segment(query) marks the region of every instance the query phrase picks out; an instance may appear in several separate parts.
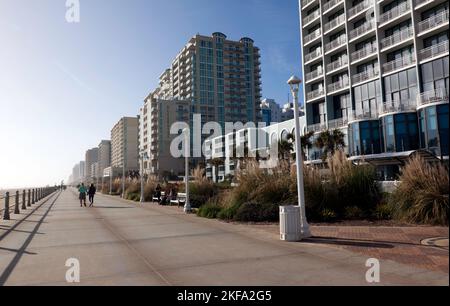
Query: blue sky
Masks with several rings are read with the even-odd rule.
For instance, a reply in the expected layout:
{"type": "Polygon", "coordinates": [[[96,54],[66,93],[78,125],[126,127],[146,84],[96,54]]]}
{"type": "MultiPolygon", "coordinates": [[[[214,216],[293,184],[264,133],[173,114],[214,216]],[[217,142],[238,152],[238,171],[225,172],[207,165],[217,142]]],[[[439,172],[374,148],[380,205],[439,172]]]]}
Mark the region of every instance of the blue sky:
{"type": "Polygon", "coordinates": [[[287,101],[289,89],[285,83],[291,74],[301,74],[298,10],[298,0],[80,0],[81,10],[81,22],[77,24],[68,24],[65,19],[66,9],[65,0],[0,0],[0,138],[9,148],[0,150],[0,188],[34,186],[58,182],[67,178],[73,165],[84,158],[84,153],[88,148],[97,146],[101,139],[109,139],[110,129],[119,118],[126,115],[135,116],[146,95],[157,85],[158,77],[188,40],[197,33],[208,35],[217,31],[223,32],[231,39],[238,39],[245,36],[252,37],[256,45],[261,48],[263,97],[274,98],[281,104],[287,101]]]}

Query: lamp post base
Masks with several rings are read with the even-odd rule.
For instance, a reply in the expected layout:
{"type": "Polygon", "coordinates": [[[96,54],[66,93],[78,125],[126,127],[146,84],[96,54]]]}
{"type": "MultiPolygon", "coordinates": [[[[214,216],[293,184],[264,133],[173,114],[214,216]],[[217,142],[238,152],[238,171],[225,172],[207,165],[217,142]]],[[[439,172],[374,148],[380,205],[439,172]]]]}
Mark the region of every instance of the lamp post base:
{"type": "Polygon", "coordinates": [[[300,229],[300,233],[301,239],[305,239],[310,238],[312,237],[312,233],[311,233],[309,225],[305,225],[307,226],[302,226],[300,229]]]}

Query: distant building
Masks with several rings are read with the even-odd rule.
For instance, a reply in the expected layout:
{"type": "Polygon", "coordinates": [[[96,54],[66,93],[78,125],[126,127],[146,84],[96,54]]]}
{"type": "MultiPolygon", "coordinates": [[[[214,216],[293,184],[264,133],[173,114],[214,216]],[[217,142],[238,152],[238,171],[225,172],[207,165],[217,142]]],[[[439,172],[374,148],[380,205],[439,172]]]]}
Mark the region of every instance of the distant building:
{"type": "Polygon", "coordinates": [[[116,124],[111,131],[111,164],[113,168],[119,168],[122,170],[123,166],[126,172],[139,170],[139,165],[138,161],[139,157],[138,148],[138,139],[139,119],[136,117],[123,117],[116,124]]]}
{"type": "Polygon", "coordinates": [[[273,99],[265,99],[261,101],[260,109],[261,107],[261,112],[262,122],[263,122],[268,126],[272,124],[273,123],[277,123],[282,121],[282,111],[280,105],[276,103],[277,102],[273,99]]]}
{"type": "Polygon", "coordinates": [[[102,140],[99,145],[98,148],[98,176],[103,176],[104,170],[109,167],[111,166],[111,141],[109,140],[102,140]]]}
{"type": "Polygon", "coordinates": [[[95,172],[94,174],[92,169],[96,170],[91,166],[98,162],[98,157],[99,149],[97,148],[93,148],[87,151],[86,150],[85,159],[85,170],[86,182],[92,182],[93,179],[97,177],[95,172]]]}

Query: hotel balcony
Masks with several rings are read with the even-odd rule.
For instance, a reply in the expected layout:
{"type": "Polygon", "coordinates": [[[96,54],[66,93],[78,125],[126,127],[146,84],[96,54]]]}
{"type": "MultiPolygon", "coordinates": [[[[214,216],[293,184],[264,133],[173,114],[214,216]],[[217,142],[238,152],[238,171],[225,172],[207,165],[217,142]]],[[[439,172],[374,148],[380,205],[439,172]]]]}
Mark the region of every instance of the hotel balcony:
{"type": "Polygon", "coordinates": [[[353,52],[351,55],[352,64],[353,64],[360,61],[361,60],[374,56],[377,56],[377,46],[371,44],[370,47],[366,47],[360,50],[353,52]]]}
{"type": "Polygon", "coordinates": [[[440,104],[449,103],[449,97],[448,93],[445,89],[441,88],[440,88],[419,94],[417,102],[417,107],[420,108],[435,104],[440,104]]]}
{"type": "Polygon", "coordinates": [[[315,31],[305,36],[304,37],[303,42],[304,46],[305,46],[312,42],[316,40],[316,39],[321,37],[321,30],[320,28],[315,31]]]}
{"type": "Polygon", "coordinates": [[[310,102],[316,99],[323,97],[325,94],[325,92],[323,88],[321,88],[307,93],[307,101],[310,102]]]}
{"type": "Polygon", "coordinates": [[[318,9],[304,18],[303,19],[303,28],[304,28],[311,24],[313,21],[318,20],[321,15],[320,12],[320,10],[318,9]]]}
{"type": "Polygon", "coordinates": [[[365,82],[375,78],[379,76],[379,67],[376,67],[375,69],[362,72],[352,76],[353,85],[357,85],[357,84],[365,82]]]}
{"type": "Polygon", "coordinates": [[[436,5],[446,1],[448,0],[413,0],[414,5],[414,9],[417,10],[422,8],[431,3],[436,4],[436,5]]]}
{"type": "Polygon", "coordinates": [[[372,110],[368,109],[370,110],[360,110],[356,111],[354,110],[350,112],[349,118],[349,122],[359,121],[372,120],[378,120],[379,118],[378,113],[376,110],[372,110]]]}
{"type": "Polygon", "coordinates": [[[318,69],[314,71],[306,74],[305,77],[305,79],[306,83],[310,82],[320,77],[323,77],[324,73],[323,74],[323,69],[318,69]]]}
{"type": "Polygon", "coordinates": [[[348,89],[349,85],[349,82],[348,77],[347,79],[341,80],[337,82],[328,85],[328,94],[331,94],[339,91],[348,89]]]}
{"type": "Polygon", "coordinates": [[[345,23],[345,14],[343,14],[325,24],[324,25],[324,34],[326,34],[342,25],[346,24],[345,23]]]}
{"type": "Polygon", "coordinates": [[[322,54],[322,48],[317,48],[316,50],[310,53],[306,54],[304,58],[305,64],[305,65],[310,63],[317,59],[321,58],[322,54]]]}
{"type": "Polygon", "coordinates": [[[323,14],[329,13],[327,12],[332,9],[338,5],[342,4],[345,2],[342,0],[330,0],[322,5],[322,10],[323,14]]]}
{"type": "Polygon", "coordinates": [[[449,51],[449,41],[445,41],[443,42],[438,44],[421,50],[419,52],[419,61],[422,61],[421,62],[433,59],[443,55],[448,55],[449,51]]]}
{"type": "Polygon", "coordinates": [[[308,125],[307,128],[308,132],[313,132],[317,133],[328,130],[327,129],[327,127],[325,123],[317,123],[319,124],[308,125]]]}
{"type": "Polygon", "coordinates": [[[365,11],[369,8],[373,6],[373,1],[367,0],[365,1],[360,3],[353,7],[348,10],[348,19],[350,20],[354,18],[365,11]]]}
{"type": "Polygon", "coordinates": [[[423,21],[419,22],[417,28],[418,32],[418,36],[425,35],[423,34],[431,32],[435,29],[437,29],[444,25],[448,26],[449,22],[449,12],[450,11],[446,10],[423,21]]]}
{"type": "Polygon", "coordinates": [[[403,43],[413,38],[414,32],[412,27],[410,27],[385,38],[381,40],[381,51],[384,51],[402,43],[403,43]]]}
{"type": "Polygon", "coordinates": [[[407,56],[409,57],[404,57],[400,59],[389,62],[384,64],[383,67],[383,73],[385,74],[398,70],[405,68],[412,65],[416,63],[416,59],[412,56],[407,56]]]}
{"type": "Polygon", "coordinates": [[[349,32],[349,40],[352,41],[364,36],[364,35],[369,33],[374,30],[375,30],[375,23],[372,19],[372,21],[367,22],[357,28],[354,29],[349,32]]]}
{"type": "Polygon", "coordinates": [[[348,118],[341,118],[337,119],[331,120],[328,122],[328,129],[333,130],[345,127],[348,127],[348,118]]]}
{"type": "Polygon", "coordinates": [[[385,25],[402,16],[408,15],[409,14],[410,16],[410,3],[408,0],[407,2],[400,3],[402,4],[396,6],[390,10],[380,15],[379,20],[380,27],[384,26],[385,25]]]}
{"type": "Polygon", "coordinates": [[[327,74],[335,72],[348,67],[348,58],[346,57],[344,57],[331,63],[327,65],[327,74]]]}
{"type": "Polygon", "coordinates": [[[413,100],[404,100],[400,101],[393,101],[385,102],[380,105],[379,116],[384,116],[389,114],[405,112],[412,112],[417,110],[417,102],[413,100]]]}
{"type": "Polygon", "coordinates": [[[343,36],[340,36],[336,39],[330,42],[325,45],[325,53],[329,53],[345,45],[347,41],[346,36],[342,35],[343,36]]]}
{"type": "Polygon", "coordinates": [[[306,9],[308,7],[312,4],[318,0],[303,0],[301,1],[302,9],[302,10],[306,9]]]}

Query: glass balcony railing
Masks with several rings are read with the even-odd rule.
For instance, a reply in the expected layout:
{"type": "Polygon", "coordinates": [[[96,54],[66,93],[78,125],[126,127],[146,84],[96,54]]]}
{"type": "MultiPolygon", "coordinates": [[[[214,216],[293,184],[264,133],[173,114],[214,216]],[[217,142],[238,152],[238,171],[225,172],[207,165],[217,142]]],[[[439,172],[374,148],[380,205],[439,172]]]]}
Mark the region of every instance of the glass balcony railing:
{"type": "Polygon", "coordinates": [[[375,29],[375,22],[373,21],[369,21],[371,22],[367,22],[355,29],[350,31],[349,35],[349,39],[351,40],[360,36],[366,33],[375,29]]]}
{"type": "Polygon", "coordinates": [[[417,104],[418,107],[425,106],[430,104],[439,103],[449,103],[449,96],[447,90],[443,88],[439,88],[419,94],[417,104]]]}
{"type": "Polygon", "coordinates": [[[321,132],[327,130],[327,127],[325,123],[316,123],[318,124],[308,125],[307,128],[308,132],[314,132],[316,133],[321,132]]]}
{"type": "Polygon", "coordinates": [[[449,41],[445,41],[443,42],[438,44],[421,50],[419,52],[419,60],[421,61],[436,57],[437,56],[450,53],[449,52],[449,41]]]}
{"type": "Polygon", "coordinates": [[[310,4],[316,0],[302,0],[301,5],[302,3],[302,9],[306,7],[310,4]]]}
{"type": "Polygon", "coordinates": [[[340,36],[336,39],[330,42],[325,45],[325,51],[328,52],[345,44],[346,44],[347,41],[346,36],[342,35],[343,36],[340,36]]]}
{"type": "Polygon", "coordinates": [[[418,30],[419,34],[420,34],[434,28],[441,26],[441,25],[449,22],[449,12],[450,11],[446,10],[427,19],[423,21],[418,24],[418,30]]]}
{"type": "Polygon", "coordinates": [[[305,26],[314,20],[320,17],[320,12],[321,11],[317,10],[307,16],[303,19],[303,26],[305,26]]]}
{"type": "Polygon", "coordinates": [[[337,119],[331,120],[328,122],[328,129],[332,130],[337,129],[348,126],[348,118],[341,118],[337,119]]]}
{"type": "Polygon", "coordinates": [[[341,68],[347,65],[348,65],[348,59],[349,58],[345,57],[340,58],[340,59],[333,62],[327,65],[327,72],[330,72],[341,68]]]}
{"type": "Polygon", "coordinates": [[[376,77],[379,76],[379,68],[377,67],[374,69],[365,71],[357,74],[353,76],[352,77],[353,84],[357,84],[376,77]]]}
{"type": "Polygon", "coordinates": [[[414,0],[414,4],[416,8],[417,7],[420,6],[424,4],[433,2],[435,0],[414,0]]]}
{"type": "Polygon", "coordinates": [[[321,29],[317,29],[317,30],[305,36],[304,39],[303,43],[306,44],[310,43],[312,41],[321,36],[321,29]]]}
{"type": "Polygon", "coordinates": [[[353,7],[348,10],[348,18],[351,18],[355,16],[366,9],[372,6],[373,2],[373,1],[366,0],[366,1],[360,3],[353,7]]]}
{"type": "Polygon", "coordinates": [[[350,112],[349,117],[349,123],[350,121],[369,120],[378,120],[379,117],[378,112],[379,111],[375,110],[368,109],[366,110],[354,110],[350,112]]]}
{"type": "Polygon", "coordinates": [[[332,84],[328,85],[328,93],[332,93],[346,88],[349,86],[349,82],[348,77],[347,79],[343,79],[339,81],[332,84]]]}
{"type": "Polygon", "coordinates": [[[382,103],[380,106],[379,114],[380,116],[385,115],[391,113],[403,112],[414,111],[417,109],[417,102],[414,100],[405,100],[397,101],[399,100],[395,101],[390,101],[382,103]]]}
{"type": "Polygon", "coordinates": [[[382,49],[388,48],[396,44],[400,43],[413,37],[413,31],[412,27],[408,27],[410,28],[405,29],[385,38],[381,40],[381,45],[382,49]]]}
{"type": "Polygon", "coordinates": [[[380,15],[379,21],[380,25],[390,21],[407,12],[410,10],[410,5],[409,1],[406,1],[396,6],[390,10],[380,15]]]}
{"type": "Polygon", "coordinates": [[[415,63],[416,61],[417,60],[413,57],[415,56],[408,56],[406,57],[400,58],[400,59],[389,62],[383,65],[383,71],[384,73],[388,73],[405,67],[409,66],[415,63]]]}
{"type": "Polygon", "coordinates": [[[344,23],[345,21],[345,14],[343,14],[325,24],[324,25],[324,31],[325,33],[331,30],[344,23]]]}
{"type": "Polygon", "coordinates": [[[336,5],[341,2],[343,2],[343,0],[331,0],[323,4],[322,9],[323,12],[325,12],[336,5]]]}
{"type": "Polygon", "coordinates": [[[351,58],[353,62],[356,61],[357,61],[368,56],[377,52],[377,46],[373,44],[374,45],[370,44],[370,45],[360,50],[356,51],[351,54],[351,58]]]}
{"type": "Polygon", "coordinates": [[[310,81],[321,76],[323,76],[323,69],[318,69],[312,72],[310,72],[305,75],[305,79],[306,81],[310,81]]]}
{"type": "Polygon", "coordinates": [[[307,99],[308,101],[313,100],[322,96],[324,96],[325,92],[323,88],[320,88],[313,91],[307,93],[307,99]]]}
{"type": "Polygon", "coordinates": [[[321,48],[317,48],[316,50],[312,52],[305,55],[305,63],[309,62],[321,56],[322,56],[322,50],[321,48]]]}

